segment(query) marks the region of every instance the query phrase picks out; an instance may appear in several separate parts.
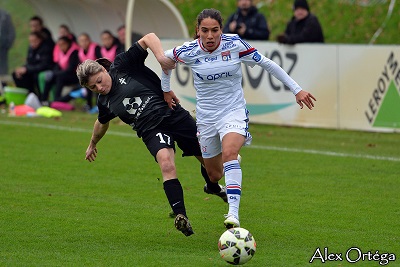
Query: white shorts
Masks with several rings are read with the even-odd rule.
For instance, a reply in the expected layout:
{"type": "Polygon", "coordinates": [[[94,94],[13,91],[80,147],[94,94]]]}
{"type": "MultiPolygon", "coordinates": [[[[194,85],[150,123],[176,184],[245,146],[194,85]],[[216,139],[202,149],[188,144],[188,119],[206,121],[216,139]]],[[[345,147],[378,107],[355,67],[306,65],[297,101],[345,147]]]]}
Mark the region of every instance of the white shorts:
{"type": "Polygon", "coordinates": [[[247,109],[238,109],[227,114],[218,122],[215,124],[203,124],[197,123],[198,137],[202,153],[202,158],[211,158],[216,156],[222,152],[222,140],[225,135],[232,132],[239,133],[245,137],[245,141],[244,145],[248,145],[251,143],[252,137],[248,130],[248,121],[249,123],[248,113],[249,113],[247,109]]]}

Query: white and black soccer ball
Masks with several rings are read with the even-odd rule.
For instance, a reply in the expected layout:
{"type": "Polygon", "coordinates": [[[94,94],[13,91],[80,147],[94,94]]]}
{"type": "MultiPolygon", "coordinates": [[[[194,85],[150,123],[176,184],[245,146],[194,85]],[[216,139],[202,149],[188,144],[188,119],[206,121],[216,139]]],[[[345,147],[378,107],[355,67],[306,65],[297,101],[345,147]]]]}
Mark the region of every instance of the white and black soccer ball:
{"type": "Polygon", "coordinates": [[[222,258],[227,262],[234,265],[240,265],[244,264],[250,260],[254,255],[256,251],[256,242],[254,238],[250,232],[243,228],[237,227],[226,230],[219,239],[218,244],[219,252],[222,258]]]}

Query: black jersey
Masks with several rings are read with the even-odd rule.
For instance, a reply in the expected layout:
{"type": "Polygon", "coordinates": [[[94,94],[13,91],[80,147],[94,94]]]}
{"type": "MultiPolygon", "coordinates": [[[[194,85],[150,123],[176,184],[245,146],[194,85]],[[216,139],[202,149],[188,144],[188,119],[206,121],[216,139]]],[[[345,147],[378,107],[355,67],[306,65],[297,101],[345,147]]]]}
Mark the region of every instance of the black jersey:
{"type": "MultiPolygon", "coordinates": [[[[137,133],[139,137],[145,132],[153,129],[165,118],[170,116],[174,111],[170,109],[164,99],[163,92],[161,88],[161,81],[155,72],[145,66],[144,62],[149,53],[141,47],[137,42],[128,51],[118,54],[109,70],[112,81],[112,87],[110,91],[107,95],[99,95],[97,103],[99,110],[98,118],[99,122],[103,124],[118,116],[125,123],[130,125],[137,133]]],[[[175,112],[182,108],[179,106],[175,112]]]]}

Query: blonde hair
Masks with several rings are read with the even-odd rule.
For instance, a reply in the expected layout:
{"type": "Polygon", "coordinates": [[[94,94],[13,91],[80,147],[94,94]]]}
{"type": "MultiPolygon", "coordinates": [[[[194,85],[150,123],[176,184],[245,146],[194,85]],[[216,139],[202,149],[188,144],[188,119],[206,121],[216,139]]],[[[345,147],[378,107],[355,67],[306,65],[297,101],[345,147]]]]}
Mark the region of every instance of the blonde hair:
{"type": "Polygon", "coordinates": [[[103,70],[102,65],[95,61],[90,59],[85,60],[85,61],[78,65],[76,72],[76,74],[79,80],[80,85],[84,87],[88,88],[88,86],[89,80],[91,76],[100,72],[103,70]]]}

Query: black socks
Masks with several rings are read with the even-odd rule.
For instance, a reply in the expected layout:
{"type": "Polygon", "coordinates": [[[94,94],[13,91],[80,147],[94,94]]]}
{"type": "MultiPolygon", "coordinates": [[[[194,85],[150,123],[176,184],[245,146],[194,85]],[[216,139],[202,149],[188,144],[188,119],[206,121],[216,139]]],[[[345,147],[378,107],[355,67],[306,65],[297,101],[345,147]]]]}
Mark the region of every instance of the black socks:
{"type": "Polygon", "coordinates": [[[164,190],[170,205],[173,211],[176,215],[178,214],[182,214],[186,216],[186,211],[184,203],[183,192],[182,186],[181,185],[178,179],[174,179],[168,180],[163,183],[164,190]]]}
{"type": "Polygon", "coordinates": [[[201,163],[201,173],[207,185],[207,188],[214,193],[218,193],[222,190],[221,189],[218,183],[215,183],[211,182],[206,170],[204,166],[201,163]]]}

